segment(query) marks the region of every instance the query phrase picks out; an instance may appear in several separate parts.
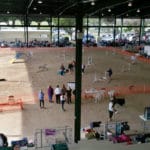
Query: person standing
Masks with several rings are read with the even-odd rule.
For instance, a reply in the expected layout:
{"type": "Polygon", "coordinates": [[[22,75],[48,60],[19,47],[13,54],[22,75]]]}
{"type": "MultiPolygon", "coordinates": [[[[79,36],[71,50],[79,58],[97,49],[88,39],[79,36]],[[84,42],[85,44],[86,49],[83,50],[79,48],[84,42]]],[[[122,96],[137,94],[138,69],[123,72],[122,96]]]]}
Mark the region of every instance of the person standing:
{"type": "Polygon", "coordinates": [[[106,71],[108,72],[108,76],[111,77],[112,76],[112,72],[113,73],[111,68],[110,68],[106,71]]]}
{"type": "Polygon", "coordinates": [[[82,69],[81,67],[82,74],[85,73],[85,66],[86,65],[82,64],[82,69]]]}
{"type": "Polygon", "coordinates": [[[65,112],[64,106],[66,99],[64,94],[61,94],[60,99],[63,112],[64,110],[65,112]]]}
{"type": "Polygon", "coordinates": [[[111,80],[111,77],[113,73],[112,69],[110,67],[107,71],[109,79],[108,82],[112,81],[111,80]]]}
{"type": "Polygon", "coordinates": [[[61,90],[61,94],[66,95],[66,91],[67,91],[65,84],[64,83],[61,90]]]}
{"type": "Polygon", "coordinates": [[[52,101],[54,92],[54,91],[52,87],[53,86],[49,86],[47,91],[49,100],[50,103],[54,102],[52,101]]]}
{"type": "Polygon", "coordinates": [[[44,108],[44,93],[42,89],[39,91],[39,92],[38,96],[40,104],[40,108],[44,108]]]}
{"type": "Polygon", "coordinates": [[[69,86],[66,91],[67,95],[67,103],[70,104],[71,102],[72,90],[69,86]]]}
{"type": "Polygon", "coordinates": [[[60,104],[60,100],[61,90],[59,86],[60,85],[57,85],[54,92],[55,92],[56,99],[56,103],[59,104],[60,104]]]}
{"type": "Polygon", "coordinates": [[[74,67],[72,63],[72,62],[68,64],[68,69],[71,74],[73,71],[73,67],[74,67]]]}
{"type": "Polygon", "coordinates": [[[2,133],[0,133],[0,147],[4,147],[2,149],[4,148],[5,150],[5,147],[8,147],[8,140],[6,135],[2,133]]]}

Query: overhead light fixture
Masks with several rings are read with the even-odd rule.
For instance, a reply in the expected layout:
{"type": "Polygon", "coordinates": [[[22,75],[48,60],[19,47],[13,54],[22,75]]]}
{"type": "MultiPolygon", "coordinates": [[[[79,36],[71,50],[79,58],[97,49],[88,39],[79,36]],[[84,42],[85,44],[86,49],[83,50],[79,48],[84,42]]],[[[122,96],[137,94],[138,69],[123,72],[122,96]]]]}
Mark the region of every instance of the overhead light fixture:
{"type": "Polygon", "coordinates": [[[35,8],[34,6],[33,10],[37,10],[36,6],[35,8]]]}
{"type": "Polygon", "coordinates": [[[111,12],[111,9],[109,7],[108,12],[111,12]]]}
{"type": "Polygon", "coordinates": [[[94,6],[95,4],[94,0],[93,2],[92,0],[91,5],[94,6]]]}
{"type": "Polygon", "coordinates": [[[128,4],[129,7],[132,7],[132,3],[131,0],[128,4]]]}
{"type": "Polygon", "coordinates": [[[137,9],[137,13],[140,13],[140,9],[137,9]]]}
{"type": "Polygon", "coordinates": [[[43,2],[44,1],[38,0],[38,4],[42,4],[43,2]]]}

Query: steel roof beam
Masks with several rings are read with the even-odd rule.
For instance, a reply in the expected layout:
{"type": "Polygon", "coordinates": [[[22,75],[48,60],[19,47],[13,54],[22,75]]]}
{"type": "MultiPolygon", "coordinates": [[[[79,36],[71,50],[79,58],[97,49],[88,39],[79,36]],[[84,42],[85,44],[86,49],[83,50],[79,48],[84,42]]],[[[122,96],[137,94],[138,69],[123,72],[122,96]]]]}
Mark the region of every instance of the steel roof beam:
{"type": "Polygon", "coordinates": [[[27,8],[26,14],[30,13],[29,12],[29,10],[34,1],[35,0],[30,0],[28,5],[27,8]]]}

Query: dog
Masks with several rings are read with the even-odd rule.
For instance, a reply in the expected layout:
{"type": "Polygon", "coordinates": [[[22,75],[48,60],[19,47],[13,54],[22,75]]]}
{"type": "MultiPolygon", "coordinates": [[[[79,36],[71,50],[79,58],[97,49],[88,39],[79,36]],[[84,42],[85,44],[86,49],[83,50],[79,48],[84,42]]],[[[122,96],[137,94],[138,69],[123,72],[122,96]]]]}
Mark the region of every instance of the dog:
{"type": "Polygon", "coordinates": [[[125,105],[125,98],[116,98],[115,95],[113,100],[114,106],[115,104],[119,104],[121,106],[125,105]]]}
{"type": "Polygon", "coordinates": [[[103,97],[104,99],[105,94],[104,96],[105,93],[105,90],[101,90],[99,91],[96,93],[95,93],[94,97],[95,103],[101,102],[100,101],[103,97]]]}
{"type": "Polygon", "coordinates": [[[110,99],[115,99],[113,98],[115,94],[115,90],[110,90],[109,92],[108,90],[108,94],[110,99]]]}
{"type": "Polygon", "coordinates": [[[95,122],[91,122],[90,125],[91,129],[96,127],[100,127],[101,123],[101,121],[93,121],[95,122]]]}
{"type": "Polygon", "coordinates": [[[1,79],[0,80],[1,81],[5,81],[7,80],[3,78],[1,79]]]}

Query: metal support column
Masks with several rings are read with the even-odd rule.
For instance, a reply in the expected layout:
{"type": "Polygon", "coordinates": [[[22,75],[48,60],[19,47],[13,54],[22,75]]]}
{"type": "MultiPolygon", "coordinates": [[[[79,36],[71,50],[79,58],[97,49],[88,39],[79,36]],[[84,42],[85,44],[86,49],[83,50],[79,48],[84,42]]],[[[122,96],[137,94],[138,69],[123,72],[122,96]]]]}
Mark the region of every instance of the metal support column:
{"type": "Polygon", "coordinates": [[[52,35],[53,37],[52,32],[52,17],[49,17],[49,21],[50,29],[50,40],[49,38],[50,42],[51,44],[52,42],[52,35]]]}
{"type": "Polygon", "coordinates": [[[58,35],[57,36],[58,40],[57,38],[58,42],[58,47],[60,44],[60,30],[59,32],[60,28],[59,25],[60,27],[60,17],[58,15],[58,35]]]}
{"type": "Polygon", "coordinates": [[[116,46],[116,39],[115,41],[116,33],[116,17],[114,17],[114,21],[113,34],[113,46],[116,46]]]}
{"type": "Polygon", "coordinates": [[[26,14],[25,17],[25,21],[24,30],[24,34],[25,42],[27,45],[28,48],[28,14],[26,14]]]}
{"type": "Polygon", "coordinates": [[[122,41],[122,36],[123,38],[122,34],[123,28],[122,30],[123,26],[123,18],[121,18],[121,30],[120,37],[122,41]]]}
{"type": "Polygon", "coordinates": [[[28,46],[28,30],[29,22],[28,17],[30,8],[34,1],[35,0],[29,0],[28,3],[28,5],[26,10],[26,14],[25,18],[26,16],[25,21],[25,26],[26,38],[27,48],[28,46]]]}
{"type": "Polygon", "coordinates": [[[143,26],[143,19],[141,17],[140,21],[140,25],[139,36],[139,40],[138,44],[140,47],[142,34],[143,26]]]}
{"type": "Polygon", "coordinates": [[[86,43],[88,46],[89,33],[89,17],[87,17],[87,21],[86,32],[86,43]]]}
{"type": "MultiPolygon", "coordinates": [[[[99,22],[98,35],[99,39],[101,35],[100,36],[101,32],[101,17],[100,17],[99,18],[99,22]]],[[[100,16],[100,13],[99,15],[100,16]]]]}
{"type": "Polygon", "coordinates": [[[82,58],[82,42],[83,28],[82,30],[83,22],[82,5],[78,3],[77,13],[76,20],[76,61],[75,78],[75,85],[76,89],[75,96],[75,128],[74,133],[75,131],[74,138],[75,143],[78,143],[79,139],[80,141],[80,136],[81,120],[81,98],[82,76],[81,72],[82,58]]]}

